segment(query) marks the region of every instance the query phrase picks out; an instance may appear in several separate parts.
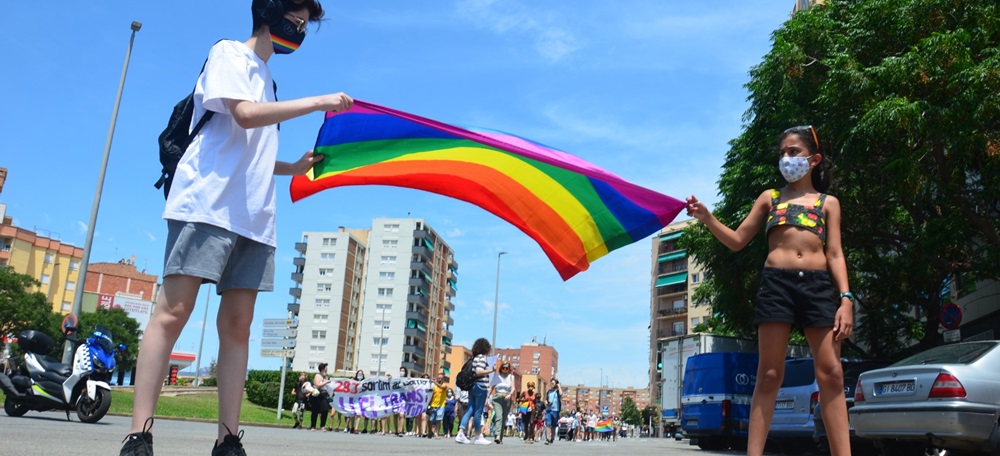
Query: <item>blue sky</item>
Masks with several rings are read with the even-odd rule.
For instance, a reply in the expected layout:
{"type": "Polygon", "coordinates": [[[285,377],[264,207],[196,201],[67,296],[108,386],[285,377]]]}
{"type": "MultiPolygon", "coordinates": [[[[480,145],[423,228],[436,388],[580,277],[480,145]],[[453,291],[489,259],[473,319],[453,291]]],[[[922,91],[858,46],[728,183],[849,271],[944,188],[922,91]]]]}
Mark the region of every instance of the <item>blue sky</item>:
{"type": "MultiPolygon", "coordinates": [[[[450,123],[487,127],[523,136],[579,156],[626,179],[679,199],[694,193],[711,204],[717,201],[717,182],[729,140],[738,135],[747,105],[747,72],[770,48],[770,34],[787,19],[793,1],[696,2],[653,0],[593,1],[457,0],[433,1],[326,1],[327,19],[318,31],[314,25],[302,47],[291,56],[276,56],[269,62],[283,99],[343,91],[354,97],[450,123]]],[[[90,262],[112,262],[135,255],[137,267],[160,275],[166,226],[161,219],[163,195],[151,186],[159,174],[156,140],[176,102],[190,91],[209,47],[219,38],[246,39],[250,33],[249,0],[152,2],[113,0],[98,2],[46,3],[48,9],[20,1],[7,6],[6,67],[0,74],[6,108],[0,111],[0,165],[10,171],[1,199],[16,225],[83,247],[104,146],[133,19],[144,24],[136,36],[110,158],[90,262]]],[[[251,345],[250,368],[277,368],[278,360],[258,357],[261,319],[285,316],[294,246],[303,231],[334,230],[339,226],[368,229],[374,217],[423,217],[456,251],[460,267],[454,331],[456,344],[491,336],[497,252],[506,250],[501,266],[498,346],[517,346],[538,336],[560,351],[560,378],[567,384],[598,384],[602,370],[614,386],[647,386],[651,243],[647,239],[613,252],[567,282],[562,281],[539,247],[520,231],[473,205],[418,191],[385,187],[353,187],[329,190],[292,205],[286,177],[279,180],[276,291],[259,297],[251,345]]],[[[312,147],[323,116],[317,113],[282,124],[280,158],[292,161],[312,147]]],[[[205,291],[176,350],[197,352],[205,291]]],[[[204,366],[218,351],[213,315],[205,337],[204,366]]],[[[212,294],[209,310],[214,314],[219,300],[212,294]]]]}

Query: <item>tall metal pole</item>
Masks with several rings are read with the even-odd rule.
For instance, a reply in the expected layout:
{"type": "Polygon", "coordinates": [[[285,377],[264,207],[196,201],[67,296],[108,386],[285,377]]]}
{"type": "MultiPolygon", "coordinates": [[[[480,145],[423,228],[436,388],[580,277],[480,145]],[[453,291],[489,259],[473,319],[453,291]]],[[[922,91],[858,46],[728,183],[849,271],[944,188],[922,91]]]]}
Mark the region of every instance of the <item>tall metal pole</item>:
{"type": "Polygon", "coordinates": [[[383,376],[382,367],[382,362],[384,342],[385,313],[385,308],[383,304],[381,315],[382,319],[380,327],[379,350],[379,359],[378,366],[379,376],[383,376]]]}
{"type": "Polygon", "coordinates": [[[497,256],[496,281],[495,297],[494,308],[493,331],[491,344],[493,353],[497,353],[496,340],[497,325],[498,313],[498,299],[499,291],[500,269],[500,260],[502,255],[508,253],[505,251],[500,251],[497,256]]]}
{"type": "MultiPolygon", "coordinates": [[[[78,316],[81,312],[83,295],[94,233],[110,151],[124,85],[135,35],[140,29],[142,24],[134,20],[130,25],[132,30],[111,119],[96,189],[89,221],[81,264],[79,270],[78,281],[72,307],[72,313],[78,316]]],[[[71,344],[67,341],[64,345],[62,363],[69,364],[72,358],[71,344]]]]}
{"type": "Polygon", "coordinates": [[[211,282],[207,287],[206,291],[205,310],[203,320],[203,326],[201,332],[197,357],[195,386],[200,386],[200,370],[202,358],[202,351],[205,332],[205,328],[207,325],[207,320],[211,290],[211,282]]]}

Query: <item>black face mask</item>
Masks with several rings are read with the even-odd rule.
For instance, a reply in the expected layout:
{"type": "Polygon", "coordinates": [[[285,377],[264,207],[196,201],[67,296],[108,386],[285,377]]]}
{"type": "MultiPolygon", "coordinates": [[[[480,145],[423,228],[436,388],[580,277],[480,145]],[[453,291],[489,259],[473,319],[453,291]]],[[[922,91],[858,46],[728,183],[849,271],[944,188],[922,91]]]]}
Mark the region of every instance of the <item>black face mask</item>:
{"type": "Polygon", "coordinates": [[[298,25],[286,17],[279,24],[270,27],[270,35],[275,54],[289,54],[297,50],[303,41],[306,35],[305,31],[298,31],[298,25]]]}

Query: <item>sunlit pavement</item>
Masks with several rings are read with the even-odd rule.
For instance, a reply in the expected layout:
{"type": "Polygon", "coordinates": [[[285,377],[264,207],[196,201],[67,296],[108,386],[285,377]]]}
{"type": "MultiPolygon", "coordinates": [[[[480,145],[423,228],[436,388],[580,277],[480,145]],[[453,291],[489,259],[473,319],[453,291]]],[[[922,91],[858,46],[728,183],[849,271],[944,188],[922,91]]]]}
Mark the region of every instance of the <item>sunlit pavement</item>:
{"type": "MultiPolygon", "coordinates": [[[[574,442],[558,441],[550,446],[540,442],[528,445],[515,438],[506,439],[503,445],[461,445],[446,439],[433,440],[424,438],[350,434],[254,426],[245,426],[243,444],[249,456],[303,454],[406,454],[410,455],[487,453],[572,455],[587,454],[624,454],[633,455],[694,454],[707,455],[740,454],[736,452],[707,452],[690,445],[687,440],[634,438],[620,439],[616,442],[574,442]]],[[[30,412],[22,418],[12,418],[0,413],[0,455],[23,456],[66,454],[77,456],[116,456],[130,424],[130,417],[110,416],[95,424],[84,424],[77,421],[67,422],[63,413],[46,413],[30,412]]],[[[215,438],[216,424],[161,419],[156,421],[153,429],[155,454],[159,456],[209,455],[215,438]]]]}

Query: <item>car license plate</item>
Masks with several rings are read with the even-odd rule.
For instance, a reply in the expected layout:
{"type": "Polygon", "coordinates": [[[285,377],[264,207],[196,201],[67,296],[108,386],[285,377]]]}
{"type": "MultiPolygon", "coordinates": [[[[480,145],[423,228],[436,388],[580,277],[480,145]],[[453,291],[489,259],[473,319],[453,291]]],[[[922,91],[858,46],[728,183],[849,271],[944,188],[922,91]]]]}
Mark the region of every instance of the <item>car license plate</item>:
{"type": "Polygon", "coordinates": [[[694,428],[698,427],[699,421],[698,419],[687,419],[685,423],[685,427],[694,428]]]}
{"type": "Polygon", "coordinates": [[[911,380],[912,381],[890,382],[876,384],[880,395],[894,395],[913,394],[915,391],[915,382],[911,380]]]}
{"type": "Polygon", "coordinates": [[[775,402],[775,410],[789,410],[794,408],[794,400],[783,400],[775,402]]]}

